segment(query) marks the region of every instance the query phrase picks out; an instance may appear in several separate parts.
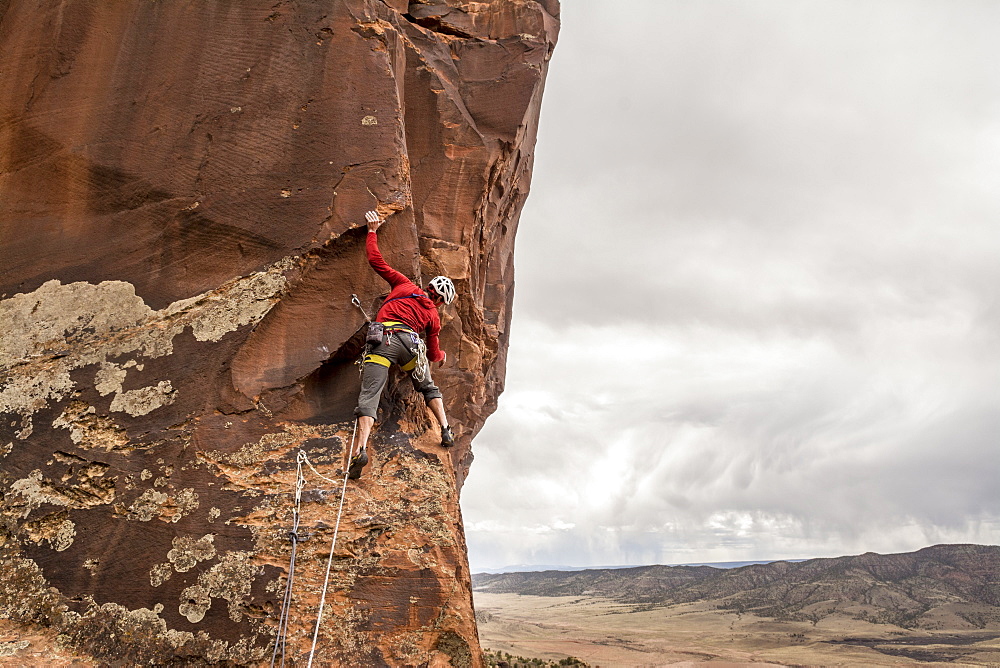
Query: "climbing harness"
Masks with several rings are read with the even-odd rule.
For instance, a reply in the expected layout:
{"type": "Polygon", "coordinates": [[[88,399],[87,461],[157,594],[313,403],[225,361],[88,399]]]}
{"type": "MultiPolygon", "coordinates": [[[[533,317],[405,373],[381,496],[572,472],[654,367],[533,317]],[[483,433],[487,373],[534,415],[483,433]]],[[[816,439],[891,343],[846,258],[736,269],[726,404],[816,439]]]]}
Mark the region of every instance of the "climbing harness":
{"type": "Polygon", "coordinates": [[[385,323],[387,329],[398,336],[400,341],[407,350],[413,356],[411,360],[400,367],[403,371],[410,372],[417,382],[421,382],[428,377],[429,365],[426,354],[426,344],[422,338],[411,329],[402,323],[391,321],[385,323]],[[411,345],[406,344],[408,338],[411,345]]]}
{"type": "MultiPolygon", "coordinates": [[[[402,345],[413,357],[407,362],[399,366],[402,371],[411,373],[417,382],[421,382],[429,376],[429,362],[426,355],[426,344],[419,335],[403,323],[396,321],[387,321],[383,323],[372,323],[372,327],[379,326],[377,330],[378,334],[376,338],[372,337],[370,329],[368,343],[369,347],[372,351],[382,343],[388,344],[390,337],[394,335],[398,337],[402,345]]],[[[388,368],[392,363],[385,356],[366,351],[363,355],[362,364],[369,362],[379,364],[388,368]]]]}
{"type": "MultiPolygon", "coordinates": [[[[298,450],[295,490],[295,504],[293,510],[293,525],[289,535],[292,545],[286,587],[279,619],[278,632],[270,666],[274,668],[278,655],[279,647],[281,656],[279,666],[283,668],[285,661],[285,650],[288,628],[298,543],[302,540],[298,533],[300,518],[301,495],[305,485],[303,463],[318,477],[335,485],[342,484],[338,481],[321,475],[312,464],[304,450],[298,450]]],[[[328,558],[319,608],[308,659],[307,668],[311,668],[318,638],[318,634],[323,614],[334,552],[341,522],[349,471],[345,471],[341,491],[337,517],[328,558]]],[[[355,421],[350,447],[353,454],[357,430],[357,422],[355,421]]]]}
{"type": "MultiPolygon", "coordinates": [[[[416,382],[423,382],[429,375],[429,362],[426,354],[427,350],[425,341],[404,323],[396,321],[388,321],[384,322],[372,321],[364,309],[359,298],[356,294],[351,294],[351,303],[361,311],[369,325],[368,331],[366,335],[366,349],[362,351],[357,363],[363,374],[363,366],[365,362],[373,362],[389,367],[391,362],[381,355],[370,354],[369,349],[373,349],[382,343],[387,343],[389,337],[396,333],[405,347],[413,356],[412,360],[401,366],[402,371],[411,372],[416,382]],[[406,343],[405,336],[409,338],[415,349],[406,343]]],[[[384,300],[382,306],[391,301],[426,296],[418,293],[411,294],[384,300]]]]}

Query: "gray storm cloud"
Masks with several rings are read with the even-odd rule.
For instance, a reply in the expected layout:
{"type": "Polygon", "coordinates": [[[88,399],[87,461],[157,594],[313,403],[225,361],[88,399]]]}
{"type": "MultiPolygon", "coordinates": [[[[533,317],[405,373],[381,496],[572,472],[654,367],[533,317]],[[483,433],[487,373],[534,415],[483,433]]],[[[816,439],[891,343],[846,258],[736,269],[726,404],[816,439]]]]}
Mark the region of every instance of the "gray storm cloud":
{"type": "Polygon", "coordinates": [[[628,7],[581,0],[563,4],[563,30],[547,82],[532,191],[519,226],[514,319],[506,393],[475,445],[477,461],[462,497],[473,567],[523,563],[582,565],[825,556],[857,551],[914,549],[939,541],[997,542],[1000,501],[996,494],[1000,408],[995,397],[1000,375],[1000,199],[995,188],[1000,171],[1000,41],[994,39],[1000,5],[983,2],[638,2],[628,7]]]}

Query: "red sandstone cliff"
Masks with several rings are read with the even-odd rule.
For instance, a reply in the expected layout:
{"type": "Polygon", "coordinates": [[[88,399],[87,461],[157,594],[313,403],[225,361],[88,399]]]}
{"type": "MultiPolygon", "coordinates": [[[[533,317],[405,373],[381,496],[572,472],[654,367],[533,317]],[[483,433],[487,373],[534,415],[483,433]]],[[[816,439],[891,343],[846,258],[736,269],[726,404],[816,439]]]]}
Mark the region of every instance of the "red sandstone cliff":
{"type": "MultiPolygon", "coordinates": [[[[335,665],[480,665],[458,494],[473,457],[469,445],[502,391],[512,284],[512,253],[519,212],[527,195],[543,81],[558,29],[558,0],[330,0],[323,2],[0,0],[0,565],[0,634],[14,663],[38,656],[45,637],[68,653],[99,661],[257,664],[269,660],[287,570],[296,454],[303,449],[326,476],[337,472],[357,393],[360,314],[349,302],[356,292],[370,312],[387,288],[365,263],[363,212],[371,207],[391,216],[379,235],[388,262],[420,281],[440,272],[454,278],[461,296],[442,314],[446,367],[434,370],[460,441],[451,452],[438,447],[436,426],[407,382],[389,384],[372,444],[375,461],[348,491],[316,660],[335,665]]],[[[301,661],[307,651],[340,492],[308,472],[287,656],[301,661]]]]}

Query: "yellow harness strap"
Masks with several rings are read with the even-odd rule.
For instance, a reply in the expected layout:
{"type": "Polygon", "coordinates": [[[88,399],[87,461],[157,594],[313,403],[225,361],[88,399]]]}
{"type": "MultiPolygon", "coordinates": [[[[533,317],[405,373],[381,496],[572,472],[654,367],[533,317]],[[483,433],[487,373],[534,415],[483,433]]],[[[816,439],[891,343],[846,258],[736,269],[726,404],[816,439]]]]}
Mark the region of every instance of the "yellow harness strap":
{"type": "Polygon", "coordinates": [[[384,321],[382,324],[387,328],[394,330],[400,330],[410,332],[414,332],[409,326],[404,323],[396,321],[384,321]]]}
{"type": "Polygon", "coordinates": [[[381,365],[385,367],[390,367],[391,363],[387,358],[381,355],[373,354],[367,354],[364,359],[364,363],[373,363],[381,365]]]}
{"type": "MultiPolygon", "coordinates": [[[[414,333],[412,329],[404,323],[396,321],[385,321],[381,323],[385,326],[387,331],[402,331],[410,333],[414,333]]],[[[373,354],[367,354],[364,359],[364,363],[375,363],[386,367],[390,367],[391,363],[387,358],[381,355],[373,354]]],[[[404,371],[408,372],[413,370],[417,363],[418,356],[414,356],[410,361],[400,367],[404,371]]]]}

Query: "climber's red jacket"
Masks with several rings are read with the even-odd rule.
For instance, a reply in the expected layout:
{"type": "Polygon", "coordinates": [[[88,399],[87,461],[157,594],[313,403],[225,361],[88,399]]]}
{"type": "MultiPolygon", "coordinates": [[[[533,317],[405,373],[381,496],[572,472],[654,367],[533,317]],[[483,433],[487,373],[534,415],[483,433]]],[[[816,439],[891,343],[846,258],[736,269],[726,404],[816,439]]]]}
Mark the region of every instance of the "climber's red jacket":
{"type": "Polygon", "coordinates": [[[442,361],[445,356],[439,345],[440,320],[437,308],[425,292],[401,273],[390,267],[383,258],[379,250],[376,232],[369,231],[366,242],[367,258],[373,269],[390,284],[391,290],[383,305],[379,310],[375,319],[380,322],[393,321],[402,322],[418,333],[427,330],[426,342],[428,360],[432,362],[442,361]],[[393,299],[399,297],[408,297],[401,299],[393,299]],[[409,298],[412,294],[418,297],[409,298]]]}

